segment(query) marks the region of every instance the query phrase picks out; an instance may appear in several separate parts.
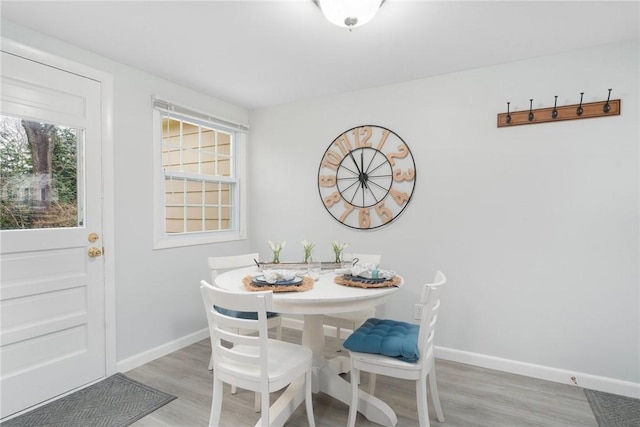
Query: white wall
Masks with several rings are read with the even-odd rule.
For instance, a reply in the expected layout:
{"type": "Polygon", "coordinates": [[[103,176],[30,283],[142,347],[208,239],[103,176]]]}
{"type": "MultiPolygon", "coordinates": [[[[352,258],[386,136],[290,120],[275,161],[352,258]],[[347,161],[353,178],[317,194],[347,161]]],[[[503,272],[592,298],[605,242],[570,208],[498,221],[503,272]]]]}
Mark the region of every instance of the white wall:
{"type": "Polygon", "coordinates": [[[324,260],[331,260],[330,240],[349,241],[352,252],[383,253],[383,266],[401,272],[407,284],[379,314],[409,321],[421,284],[431,279],[438,268],[449,277],[437,339],[441,356],[514,370],[569,383],[574,374],[581,385],[596,387],[611,381],[609,391],[630,392],[640,380],[639,200],[638,41],[617,44],[311,100],[251,112],[251,195],[250,244],[263,258],[271,256],[266,241],[288,241],[281,255],[283,260],[301,260],[303,238],[317,243],[317,252],[324,260]],[[364,123],[382,125],[399,134],[412,149],[418,175],[413,199],[403,214],[391,225],[376,231],[356,231],[340,225],[324,210],[317,189],[318,166],[325,149],[341,132],[364,123]],[[622,98],[621,116],[502,128],[496,128],[496,113],[506,112],[506,102],[511,101],[511,111],[528,109],[531,97],[535,108],[552,106],[556,94],[560,105],[577,104],[583,91],[585,103],[606,99],[608,88],[613,88],[612,99],[622,98]]]}
{"type": "Polygon", "coordinates": [[[199,292],[199,280],[210,278],[206,262],[207,256],[248,251],[248,241],[175,249],[153,250],[153,218],[152,119],[151,98],[157,94],[171,101],[233,121],[248,123],[248,111],[114,62],[7,22],[3,20],[2,35],[33,47],[112,74],[114,87],[114,169],[107,174],[115,177],[115,242],[106,245],[105,257],[115,256],[116,332],[117,361],[119,369],[125,369],[144,362],[190,340],[189,335],[207,329],[205,316],[199,292]]]}
{"type": "Polygon", "coordinates": [[[117,357],[120,367],[146,361],[207,328],[197,289],[198,280],[208,277],[205,260],[208,255],[260,250],[263,259],[270,256],[266,240],[287,241],[282,260],[299,260],[302,256],[301,238],[317,242],[321,258],[330,260],[329,240],[348,241],[353,252],[382,252],[384,265],[402,273],[408,283],[380,313],[408,321],[420,285],[441,268],[449,278],[437,340],[441,355],[499,367],[532,366],[535,376],[542,370],[579,373],[578,380],[621,382],[625,393],[627,384],[640,382],[640,321],[638,216],[638,92],[638,42],[620,44],[307,101],[264,110],[249,112],[3,21],[2,35],[114,75],[115,241],[105,255],[115,257],[117,357]],[[251,121],[249,241],[158,251],[152,251],[152,132],[151,95],[155,94],[240,122],[251,121]],[[396,222],[376,232],[360,232],[342,227],[324,210],[316,189],[319,160],[330,142],[343,131],[359,124],[378,124],[394,130],[411,146],[419,176],[412,202],[396,222]],[[611,86],[614,98],[622,98],[622,116],[497,129],[496,116],[511,101],[512,109],[528,109],[528,98],[534,98],[534,107],[550,106],[556,94],[560,105],[576,103],[584,90],[586,102],[602,100],[611,86]]]}

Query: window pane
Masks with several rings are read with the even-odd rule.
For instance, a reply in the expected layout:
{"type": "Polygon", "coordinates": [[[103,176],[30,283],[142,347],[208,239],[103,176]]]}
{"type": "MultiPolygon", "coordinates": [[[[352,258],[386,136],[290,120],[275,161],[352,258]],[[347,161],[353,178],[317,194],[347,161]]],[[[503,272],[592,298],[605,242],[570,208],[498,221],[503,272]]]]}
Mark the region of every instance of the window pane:
{"type": "Polygon", "coordinates": [[[217,207],[213,208],[210,207],[205,209],[206,218],[205,225],[205,230],[220,230],[219,214],[219,210],[217,207]]]}
{"type": "Polygon", "coordinates": [[[166,222],[165,229],[166,233],[178,233],[204,231],[231,230],[232,198],[233,184],[213,182],[172,177],[165,177],[165,197],[166,203],[165,214],[166,222]]]}
{"type": "Polygon", "coordinates": [[[217,138],[218,144],[218,148],[217,152],[222,155],[230,156],[231,152],[231,135],[227,133],[222,132],[218,132],[217,138]]]}
{"type": "Polygon", "coordinates": [[[234,178],[233,163],[233,134],[211,127],[175,118],[163,117],[162,122],[162,163],[165,174],[165,233],[170,234],[199,233],[232,230],[234,224],[231,215],[235,214],[234,199],[232,192],[237,191],[237,182],[223,183],[216,180],[220,176],[234,178]]]}
{"type": "Polygon", "coordinates": [[[192,173],[223,176],[232,176],[232,135],[228,133],[171,118],[164,117],[163,122],[163,141],[162,145],[163,161],[163,169],[168,170],[174,170],[192,173]]]}
{"type": "Polygon", "coordinates": [[[18,118],[0,115],[0,204],[1,209],[0,224],[1,230],[18,229],[78,227],[84,222],[78,212],[78,194],[82,193],[78,179],[78,152],[83,136],[83,131],[53,124],[24,120],[18,118]]]}
{"type": "Polygon", "coordinates": [[[224,205],[231,205],[231,185],[229,184],[221,184],[221,196],[220,203],[224,205]]]}
{"type": "Polygon", "coordinates": [[[184,203],[184,198],[185,194],[183,191],[179,192],[177,192],[167,191],[165,195],[167,205],[177,205],[175,204],[182,206],[184,203]]]}
{"type": "Polygon", "coordinates": [[[165,210],[166,222],[166,233],[184,233],[184,211],[183,207],[171,207],[167,206],[165,210]]]}
{"type": "Polygon", "coordinates": [[[232,173],[230,159],[223,158],[219,158],[218,163],[218,171],[219,175],[224,176],[231,176],[232,173]]]}
{"type": "Polygon", "coordinates": [[[188,181],[187,190],[187,204],[192,205],[203,205],[203,182],[188,181]]]}
{"type": "Polygon", "coordinates": [[[205,183],[205,198],[204,202],[206,205],[217,204],[219,200],[219,189],[220,183],[205,183]]]}
{"type": "Polygon", "coordinates": [[[200,127],[183,121],[183,129],[182,131],[183,135],[183,139],[182,143],[183,147],[188,148],[192,148],[197,149],[199,148],[200,134],[200,127]]]}
{"type": "Polygon", "coordinates": [[[190,220],[202,220],[203,214],[202,207],[198,206],[188,206],[187,209],[187,219],[190,220]]]}
{"type": "Polygon", "coordinates": [[[201,135],[201,148],[205,150],[215,151],[216,140],[216,136],[217,132],[211,129],[203,128],[201,135]]]}
{"type": "Polygon", "coordinates": [[[208,175],[216,175],[216,158],[213,152],[205,151],[201,153],[201,169],[202,167],[201,173],[208,175]]]}
{"type": "Polygon", "coordinates": [[[181,170],[181,155],[180,132],[180,121],[168,118],[164,118],[162,124],[163,122],[163,168],[166,170],[181,170]]]}

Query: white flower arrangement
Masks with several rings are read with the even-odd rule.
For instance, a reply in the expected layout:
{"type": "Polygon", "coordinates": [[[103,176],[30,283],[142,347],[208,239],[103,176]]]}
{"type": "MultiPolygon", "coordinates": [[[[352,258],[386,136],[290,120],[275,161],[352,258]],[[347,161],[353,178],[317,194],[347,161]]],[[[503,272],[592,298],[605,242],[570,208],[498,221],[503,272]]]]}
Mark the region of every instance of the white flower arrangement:
{"type": "Polygon", "coordinates": [[[303,244],[304,252],[304,263],[308,263],[310,260],[313,248],[315,247],[315,243],[310,243],[305,239],[301,241],[302,246],[303,244]]]}
{"type": "Polygon", "coordinates": [[[336,264],[341,262],[342,253],[345,248],[349,246],[349,243],[344,243],[340,244],[335,240],[331,242],[332,249],[335,255],[335,260],[336,264]]]}
{"type": "Polygon", "coordinates": [[[271,261],[275,264],[280,262],[280,253],[282,249],[285,245],[286,241],[281,242],[283,243],[273,243],[273,242],[269,240],[268,243],[273,254],[273,261],[271,261]]]}

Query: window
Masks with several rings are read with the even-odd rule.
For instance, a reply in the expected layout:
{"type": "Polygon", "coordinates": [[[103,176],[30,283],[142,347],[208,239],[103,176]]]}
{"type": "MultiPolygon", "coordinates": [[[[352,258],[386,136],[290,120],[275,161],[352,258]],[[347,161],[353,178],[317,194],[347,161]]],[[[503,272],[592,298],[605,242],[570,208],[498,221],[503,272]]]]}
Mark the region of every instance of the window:
{"type": "Polygon", "coordinates": [[[243,145],[247,127],[225,122],[172,105],[164,101],[154,100],[155,113],[154,122],[157,136],[154,140],[158,169],[160,170],[156,184],[156,235],[155,248],[162,248],[245,239],[244,226],[242,175],[243,145]]]}
{"type": "Polygon", "coordinates": [[[83,148],[84,130],[71,128],[57,124],[26,119],[4,115],[0,115],[0,230],[6,230],[50,228],[68,228],[82,226],[84,213],[79,199],[85,190],[82,169],[83,148]]]}

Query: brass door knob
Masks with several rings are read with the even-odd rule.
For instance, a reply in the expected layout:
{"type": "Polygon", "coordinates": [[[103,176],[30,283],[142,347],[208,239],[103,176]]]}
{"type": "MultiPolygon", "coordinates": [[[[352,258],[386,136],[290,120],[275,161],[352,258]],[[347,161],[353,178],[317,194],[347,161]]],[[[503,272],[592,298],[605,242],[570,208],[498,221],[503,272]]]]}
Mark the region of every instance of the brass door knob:
{"type": "Polygon", "coordinates": [[[94,258],[98,257],[102,255],[102,250],[98,248],[94,247],[91,247],[88,251],[88,256],[92,258],[94,258]]]}

